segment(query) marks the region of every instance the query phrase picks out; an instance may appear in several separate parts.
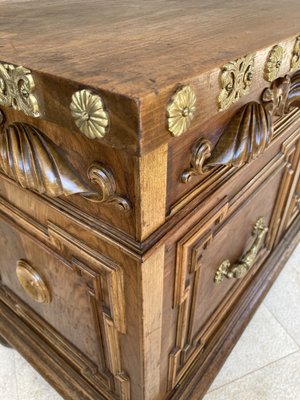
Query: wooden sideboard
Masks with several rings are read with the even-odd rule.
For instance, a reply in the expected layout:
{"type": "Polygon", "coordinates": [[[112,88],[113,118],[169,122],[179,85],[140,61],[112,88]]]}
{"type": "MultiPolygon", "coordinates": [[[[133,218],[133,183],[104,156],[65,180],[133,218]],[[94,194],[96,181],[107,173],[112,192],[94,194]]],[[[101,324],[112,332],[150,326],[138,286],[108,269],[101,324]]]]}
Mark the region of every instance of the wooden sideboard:
{"type": "Polygon", "coordinates": [[[166,400],[201,399],[300,238],[300,51],[299,0],[264,0],[248,2],[238,0],[201,2],[196,0],[110,1],[99,0],[0,1],[0,340],[21,353],[66,400],[166,400]]]}

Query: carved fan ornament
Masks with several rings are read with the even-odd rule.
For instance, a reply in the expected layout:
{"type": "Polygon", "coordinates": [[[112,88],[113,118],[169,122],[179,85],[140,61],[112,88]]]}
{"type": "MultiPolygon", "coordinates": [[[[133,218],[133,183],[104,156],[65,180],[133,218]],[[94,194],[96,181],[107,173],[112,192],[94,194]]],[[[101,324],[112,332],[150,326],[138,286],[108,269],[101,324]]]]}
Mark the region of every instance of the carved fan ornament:
{"type": "Polygon", "coordinates": [[[273,82],[270,88],[265,89],[262,95],[261,103],[253,102],[248,103],[241,107],[226,127],[215,146],[207,139],[200,139],[193,148],[190,167],[181,174],[181,181],[184,183],[188,182],[193,175],[200,175],[208,172],[212,169],[219,166],[228,166],[239,167],[247,163],[261,155],[269,144],[273,135],[273,115],[281,116],[288,112],[292,107],[300,107],[300,70],[291,77],[287,76],[283,78],[279,78],[273,82]]]}
{"type": "MultiPolygon", "coordinates": [[[[22,123],[14,123],[5,128],[0,129],[0,170],[5,174],[17,182],[24,188],[32,190],[41,194],[45,194],[50,197],[67,196],[78,194],[90,201],[115,203],[123,210],[128,210],[130,207],[128,201],[123,197],[115,193],[116,189],[116,184],[113,176],[110,170],[100,163],[95,164],[90,167],[88,173],[88,178],[101,189],[96,191],[82,178],[78,174],[73,167],[64,157],[60,149],[46,136],[36,128],[28,124],[22,123]]],[[[0,110],[0,125],[3,125],[4,117],[0,110]]]]}

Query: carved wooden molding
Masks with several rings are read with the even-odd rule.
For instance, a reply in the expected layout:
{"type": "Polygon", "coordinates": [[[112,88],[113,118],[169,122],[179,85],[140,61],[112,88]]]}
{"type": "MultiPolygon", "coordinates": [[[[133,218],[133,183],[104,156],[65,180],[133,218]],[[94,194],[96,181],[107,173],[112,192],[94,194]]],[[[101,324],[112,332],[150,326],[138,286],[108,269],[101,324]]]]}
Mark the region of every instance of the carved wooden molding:
{"type": "Polygon", "coordinates": [[[118,264],[99,253],[90,249],[88,245],[84,243],[53,223],[48,222],[48,233],[51,240],[60,253],[64,253],[64,248],[68,250],[71,267],[79,276],[82,280],[86,282],[87,292],[90,297],[93,308],[93,315],[96,329],[99,333],[99,363],[102,367],[101,375],[106,375],[109,370],[114,379],[115,387],[115,392],[120,400],[130,400],[130,382],[129,378],[123,370],[119,339],[119,335],[126,333],[125,300],[123,269],[118,264]],[[97,271],[92,270],[88,265],[92,265],[97,271]],[[82,261],[78,261],[79,255],[82,261]]]}
{"type": "MultiPolygon", "coordinates": [[[[0,170],[5,174],[17,182],[24,188],[32,190],[50,197],[67,196],[75,194],[79,194],[87,200],[100,203],[111,203],[115,204],[122,210],[126,211],[130,209],[130,205],[127,199],[116,193],[116,183],[111,171],[101,163],[95,163],[90,166],[88,170],[87,176],[92,183],[98,186],[98,191],[93,190],[92,186],[82,178],[64,156],[59,148],[49,138],[36,128],[31,125],[23,123],[14,123],[5,128],[0,129],[0,170]]],[[[4,121],[4,115],[0,111],[0,126],[4,121]]]]}
{"type": "Polygon", "coordinates": [[[247,163],[261,155],[268,146],[273,136],[273,115],[281,116],[288,112],[292,107],[300,107],[300,70],[290,78],[288,75],[283,78],[279,78],[273,82],[270,88],[265,89],[262,95],[260,103],[254,102],[248,103],[241,107],[225,128],[214,148],[212,144],[209,140],[202,138],[197,142],[192,151],[192,155],[189,168],[182,173],[181,180],[184,183],[188,182],[193,175],[200,175],[208,172],[212,169],[219,166],[228,166],[239,167],[247,163]]]}

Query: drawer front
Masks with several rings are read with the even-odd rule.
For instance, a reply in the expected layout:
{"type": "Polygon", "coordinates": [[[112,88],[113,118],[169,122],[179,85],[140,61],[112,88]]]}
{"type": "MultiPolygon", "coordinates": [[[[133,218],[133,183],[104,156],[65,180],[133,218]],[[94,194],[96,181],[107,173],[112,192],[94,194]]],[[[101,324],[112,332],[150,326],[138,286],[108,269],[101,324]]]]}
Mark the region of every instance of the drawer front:
{"type": "Polygon", "coordinates": [[[169,322],[176,325],[175,342],[169,356],[169,389],[173,388],[188,369],[192,362],[204,348],[213,335],[221,321],[233,306],[241,292],[249,283],[270,252],[279,227],[276,214],[277,204],[281,203],[280,188],[286,177],[290,166],[286,159],[286,154],[280,153],[270,162],[233,197],[226,196],[205,216],[191,226],[185,227],[185,233],[181,236],[177,233],[175,238],[176,249],[172,250],[171,243],[168,251],[175,254],[176,272],[174,279],[174,298],[173,302],[174,320],[169,322]]]}
{"type": "Polygon", "coordinates": [[[81,257],[76,250],[77,245],[58,228],[53,225],[51,235],[54,247],[66,255],[66,259],[55,251],[42,244],[28,234],[1,220],[0,225],[0,246],[1,250],[0,267],[1,280],[0,298],[35,330],[53,345],[73,366],[102,391],[104,387],[110,393],[114,392],[120,399],[127,398],[129,391],[129,382],[122,368],[119,341],[119,335],[125,332],[124,292],[123,275],[121,268],[109,260],[86,254],[81,257]],[[93,269],[88,265],[92,263],[93,269]]]}

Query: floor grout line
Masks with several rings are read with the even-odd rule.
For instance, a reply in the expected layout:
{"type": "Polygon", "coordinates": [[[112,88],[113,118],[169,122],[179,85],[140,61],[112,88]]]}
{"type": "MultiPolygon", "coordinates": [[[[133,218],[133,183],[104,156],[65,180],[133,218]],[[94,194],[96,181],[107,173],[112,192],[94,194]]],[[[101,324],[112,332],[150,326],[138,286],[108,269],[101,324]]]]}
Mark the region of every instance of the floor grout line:
{"type": "Polygon", "coordinates": [[[280,325],[291,339],[296,345],[300,351],[300,346],[293,336],[292,335],[287,329],[280,321],[276,316],[269,308],[265,303],[263,303],[264,305],[273,317],[280,325]]]}
{"type": "MultiPolygon", "coordinates": [[[[260,370],[273,363],[300,351],[300,347],[293,337],[291,335],[280,322],[263,302],[257,310],[255,314],[262,308],[260,307],[265,307],[267,312],[269,312],[271,317],[274,318],[274,319],[283,330],[285,333],[291,340],[295,345],[297,348],[297,350],[291,352],[282,357],[277,358],[274,360],[260,367],[261,368],[253,369],[252,371],[238,377],[222,385],[217,388],[208,391],[208,393],[212,392],[219,389],[220,388],[232,383],[248,375],[260,370]]],[[[249,324],[246,330],[242,333],[244,334],[249,328],[249,324]]],[[[252,321],[251,319],[250,324],[252,321]]]]}
{"type": "Polygon", "coordinates": [[[220,386],[217,388],[210,390],[212,391],[207,392],[207,395],[209,392],[209,394],[221,389],[234,383],[239,381],[239,380],[243,379],[248,376],[253,374],[264,369],[269,366],[285,359],[295,354],[300,353],[300,349],[297,350],[267,364],[262,367],[261,367],[235,379],[225,384],[220,386]]]}

